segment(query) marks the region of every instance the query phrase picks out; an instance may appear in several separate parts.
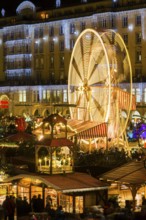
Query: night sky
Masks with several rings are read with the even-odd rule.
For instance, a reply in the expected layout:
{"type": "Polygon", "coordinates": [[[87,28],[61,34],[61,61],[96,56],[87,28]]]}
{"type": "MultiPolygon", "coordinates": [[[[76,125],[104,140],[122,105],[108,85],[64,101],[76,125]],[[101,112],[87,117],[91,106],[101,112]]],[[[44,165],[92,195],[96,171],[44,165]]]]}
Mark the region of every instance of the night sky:
{"type": "MultiPolygon", "coordinates": [[[[17,5],[17,6],[22,2],[24,1],[22,0],[1,0],[0,3],[0,7],[5,7],[9,8],[17,5]]],[[[52,6],[56,5],[55,4],[55,0],[29,0],[36,5],[44,6],[46,7],[47,5],[52,6]]],[[[71,3],[79,3],[82,1],[80,0],[61,0],[62,2],[62,4],[67,4],[69,5],[71,3]]]]}
{"type": "MultiPolygon", "coordinates": [[[[1,0],[0,3],[0,9],[4,8],[6,11],[7,13],[7,11],[9,12],[13,12],[11,11],[15,12],[17,7],[20,6],[18,5],[24,1],[22,0],[1,0]]],[[[35,4],[35,6],[41,7],[45,7],[48,3],[49,1],[50,3],[48,4],[51,4],[52,5],[54,1],[52,0],[32,0],[31,2],[35,4]]]]}
{"type": "MultiPolygon", "coordinates": [[[[0,0],[0,12],[2,8],[4,8],[6,12],[7,16],[9,14],[14,14],[12,15],[16,14],[16,9],[19,5],[19,4],[23,2],[25,0],[0,0]]],[[[56,0],[30,0],[31,2],[35,4],[36,8],[43,9],[47,9],[55,7],[55,4],[56,0]]],[[[61,0],[62,3],[60,4],[63,6],[71,6],[73,4],[80,4],[81,2],[81,0],[61,0]]],[[[95,2],[98,0],[88,0],[88,2],[95,2]]]]}

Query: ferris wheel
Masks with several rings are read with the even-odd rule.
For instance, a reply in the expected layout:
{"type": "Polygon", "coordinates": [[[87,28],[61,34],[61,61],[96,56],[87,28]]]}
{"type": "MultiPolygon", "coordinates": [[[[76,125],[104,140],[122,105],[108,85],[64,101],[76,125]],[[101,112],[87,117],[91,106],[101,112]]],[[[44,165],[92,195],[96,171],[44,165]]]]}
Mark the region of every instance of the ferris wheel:
{"type": "Polygon", "coordinates": [[[95,121],[99,123],[103,123],[104,122],[108,123],[108,137],[116,137],[121,135],[126,127],[130,112],[132,100],[132,73],[130,59],[125,45],[120,35],[113,31],[109,30],[99,33],[92,29],[85,29],[80,35],[76,41],[72,54],[70,62],[69,70],[68,85],[68,96],[70,105],[75,103],[76,107],[70,109],[71,118],[74,119],[86,121],[95,121]],[[126,81],[126,91],[123,90],[122,83],[126,81]]]}

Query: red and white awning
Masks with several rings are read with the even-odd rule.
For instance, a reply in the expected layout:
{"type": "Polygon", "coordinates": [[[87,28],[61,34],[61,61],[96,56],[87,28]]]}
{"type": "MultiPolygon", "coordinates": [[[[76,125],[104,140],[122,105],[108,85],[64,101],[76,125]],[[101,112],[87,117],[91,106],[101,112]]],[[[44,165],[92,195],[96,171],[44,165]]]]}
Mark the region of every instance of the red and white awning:
{"type": "Polygon", "coordinates": [[[74,133],[70,133],[69,137],[70,136],[75,136],[75,135],[80,139],[91,139],[101,137],[107,137],[107,123],[100,123],[100,124],[96,122],[86,121],[73,120],[69,120],[68,123],[68,124],[70,127],[73,132],[74,130],[74,133]]]}
{"type": "Polygon", "coordinates": [[[129,106],[130,108],[130,110],[135,110],[136,108],[136,100],[134,95],[132,95],[132,98],[130,93],[119,88],[113,88],[113,94],[116,98],[117,96],[118,106],[119,104],[119,109],[124,110],[129,110],[129,106]]]}
{"type": "Polygon", "coordinates": [[[96,126],[83,131],[77,134],[77,136],[81,139],[91,139],[101,137],[107,137],[107,123],[101,123],[103,124],[96,125],[96,126]]]}

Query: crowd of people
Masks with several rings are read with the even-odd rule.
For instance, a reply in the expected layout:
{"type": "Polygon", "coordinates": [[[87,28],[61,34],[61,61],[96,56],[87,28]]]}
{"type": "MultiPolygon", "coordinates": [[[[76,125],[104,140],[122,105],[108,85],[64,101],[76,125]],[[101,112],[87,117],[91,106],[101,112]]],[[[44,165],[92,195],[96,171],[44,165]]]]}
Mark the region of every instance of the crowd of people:
{"type": "Polygon", "coordinates": [[[18,220],[42,220],[42,216],[37,214],[40,213],[46,213],[46,217],[47,218],[43,217],[43,220],[145,220],[146,218],[146,199],[143,200],[141,212],[133,212],[132,208],[132,204],[128,201],[126,202],[125,207],[126,208],[120,208],[117,201],[115,200],[108,200],[106,204],[103,205],[105,206],[95,206],[99,208],[88,209],[84,211],[84,213],[76,215],[75,214],[65,213],[63,210],[63,208],[60,204],[56,210],[52,208],[52,201],[51,197],[47,197],[46,201],[46,205],[44,207],[44,202],[40,194],[38,196],[34,195],[29,204],[26,197],[22,198],[20,195],[17,199],[13,196],[6,196],[5,200],[4,200],[2,205],[3,209],[3,216],[4,217],[0,216],[0,220],[14,220],[14,217],[16,213],[17,219],[18,220]]]}
{"type": "Polygon", "coordinates": [[[29,219],[36,220],[43,220],[39,217],[39,213],[45,213],[47,217],[45,220],[52,220],[50,219],[57,220],[63,220],[65,219],[65,215],[62,206],[58,206],[58,207],[56,210],[52,208],[52,200],[49,196],[46,201],[46,205],[44,207],[44,202],[39,193],[38,196],[34,195],[31,200],[30,203],[28,202],[26,197],[22,198],[21,196],[18,196],[18,198],[15,198],[15,197],[11,195],[9,197],[8,194],[2,204],[1,210],[3,210],[3,212],[1,212],[0,220],[14,220],[15,218],[15,216],[17,216],[17,220],[31,220],[29,219]]]}

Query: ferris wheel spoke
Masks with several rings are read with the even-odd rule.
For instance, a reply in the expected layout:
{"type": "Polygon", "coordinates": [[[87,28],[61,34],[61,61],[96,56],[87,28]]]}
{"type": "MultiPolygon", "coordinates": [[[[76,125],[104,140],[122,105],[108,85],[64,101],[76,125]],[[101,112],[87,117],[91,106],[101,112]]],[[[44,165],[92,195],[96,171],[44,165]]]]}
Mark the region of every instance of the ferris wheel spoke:
{"type": "Polygon", "coordinates": [[[115,38],[115,33],[111,32],[110,35],[107,33],[105,33],[105,36],[108,41],[110,45],[115,45],[115,41],[116,43],[115,38]]]}
{"type": "Polygon", "coordinates": [[[92,69],[91,70],[90,74],[88,78],[90,81],[91,78],[94,74],[100,64],[102,60],[105,55],[104,51],[102,50],[100,53],[100,54],[97,59],[96,61],[95,59],[95,63],[92,69]]]}
{"type": "Polygon", "coordinates": [[[79,106],[81,101],[82,95],[83,94],[80,94],[77,101],[76,102],[77,108],[79,106]]]}
{"type": "Polygon", "coordinates": [[[90,44],[89,49],[90,59],[92,59],[92,56],[91,55],[93,50],[95,46],[95,40],[94,42],[95,37],[92,33],[90,40],[90,44]]]}
{"type": "Polygon", "coordinates": [[[97,68],[98,64],[95,64],[93,67],[93,68],[90,74],[89,79],[90,80],[94,73],[97,68]]]}
{"type": "Polygon", "coordinates": [[[92,86],[96,86],[100,84],[101,86],[103,84],[104,86],[107,81],[107,78],[104,79],[96,82],[95,82],[89,85],[92,86]]]}
{"type": "Polygon", "coordinates": [[[81,81],[82,81],[82,76],[81,75],[77,64],[75,58],[73,58],[72,64],[75,70],[81,81]]]}
{"type": "Polygon", "coordinates": [[[93,100],[95,105],[99,111],[102,116],[104,116],[105,112],[103,108],[100,103],[96,100],[94,96],[92,94],[92,98],[93,100]]]}
{"type": "Polygon", "coordinates": [[[84,57],[84,53],[83,44],[84,46],[83,42],[83,38],[81,38],[80,45],[81,52],[82,64],[83,68],[83,72],[85,72],[85,68],[84,57]]]}
{"type": "Polygon", "coordinates": [[[87,93],[88,92],[85,92],[85,96],[88,103],[89,103],[90,98],[87,93]]]}

